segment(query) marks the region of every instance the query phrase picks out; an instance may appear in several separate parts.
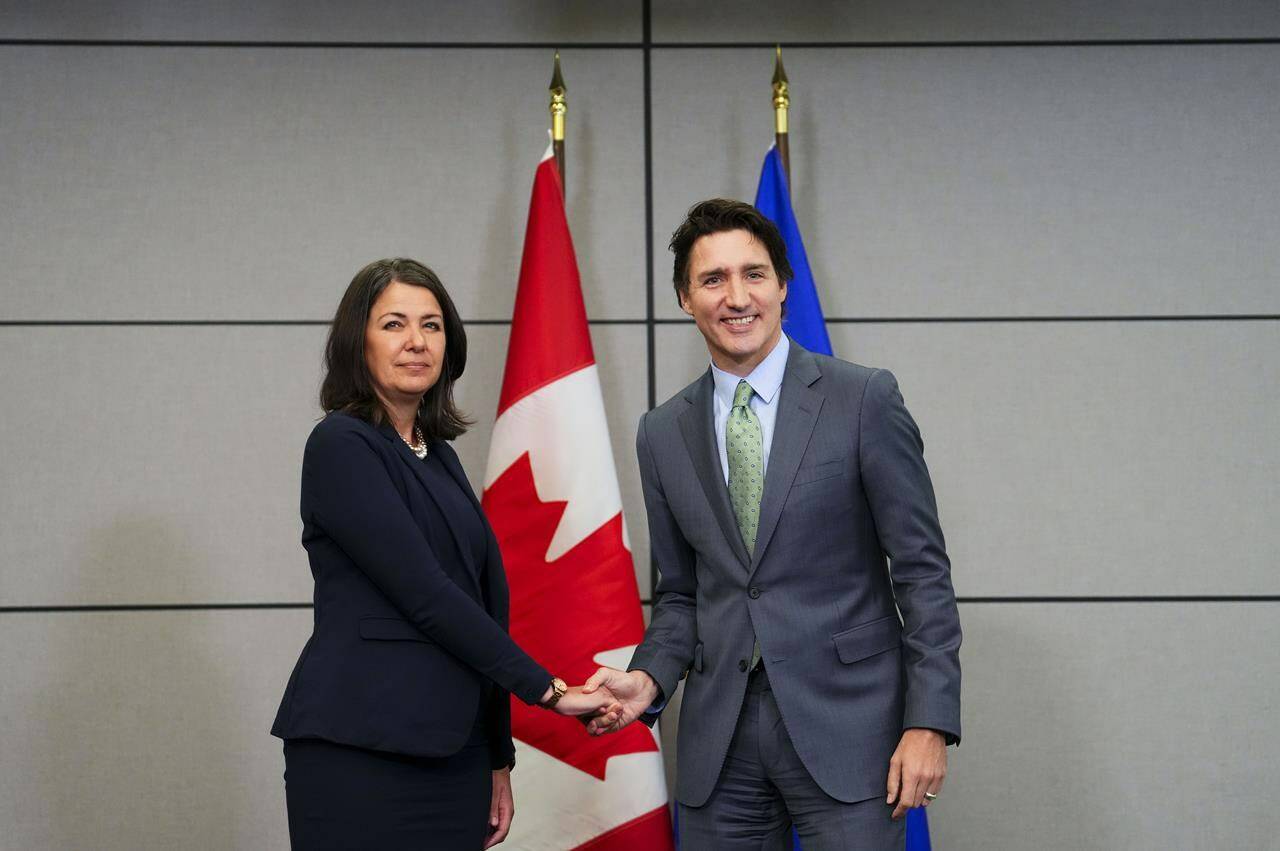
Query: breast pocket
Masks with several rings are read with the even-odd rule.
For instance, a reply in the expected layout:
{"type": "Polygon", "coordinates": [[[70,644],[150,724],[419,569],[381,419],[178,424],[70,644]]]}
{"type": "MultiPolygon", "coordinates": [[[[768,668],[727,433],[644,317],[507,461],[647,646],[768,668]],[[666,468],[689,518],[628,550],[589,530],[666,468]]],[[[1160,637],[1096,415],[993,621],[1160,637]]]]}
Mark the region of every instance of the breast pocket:
{"type": "Polygon", "coordinates": [[[839,476],[843,474],[845,467],[845,459],[838,459],[805,467],[803,465],[797,472],[792,484],[793,487],[825,480],[839,476]]]}

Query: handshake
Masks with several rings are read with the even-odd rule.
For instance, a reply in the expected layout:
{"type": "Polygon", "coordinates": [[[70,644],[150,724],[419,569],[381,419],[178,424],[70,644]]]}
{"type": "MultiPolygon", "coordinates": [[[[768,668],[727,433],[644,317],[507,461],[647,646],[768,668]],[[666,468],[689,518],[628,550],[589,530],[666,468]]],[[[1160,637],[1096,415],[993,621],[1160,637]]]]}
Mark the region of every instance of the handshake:
{"type": "Polygon", "coordinates": [[[569,688],[555,704],[553,709],[559,714],[578,717],[586,726],[589,733],[594,736],[618,731],[638,718],[659,699],[661,691],[648,673],[638,670],[627,672],[602,666],[582,685],[569,688]]]}

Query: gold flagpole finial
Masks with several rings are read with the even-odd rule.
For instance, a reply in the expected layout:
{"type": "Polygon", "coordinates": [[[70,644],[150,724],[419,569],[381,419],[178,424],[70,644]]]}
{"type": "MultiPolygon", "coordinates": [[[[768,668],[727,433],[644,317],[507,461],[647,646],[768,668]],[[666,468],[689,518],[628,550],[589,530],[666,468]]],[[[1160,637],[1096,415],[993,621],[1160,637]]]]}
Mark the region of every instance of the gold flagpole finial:
{"type": "Polygon", "coordinates": [[[788,134],[788,116],[790,100],[788,80],[782,62],[780,45],[776,45],[775,69],[772,81],[773,97],[773,104],[775,115],[775,133],[780,134],[788,134]]]}
{"type": "Polygon", "coordinates": [[[563,142],[565,138],[565,120],[567,109],[566,93],[567,89],[561,73],[560,60],[558,49],[555,53],[553,77],[549,86],[552,139],[556,142],[563,142]]]}

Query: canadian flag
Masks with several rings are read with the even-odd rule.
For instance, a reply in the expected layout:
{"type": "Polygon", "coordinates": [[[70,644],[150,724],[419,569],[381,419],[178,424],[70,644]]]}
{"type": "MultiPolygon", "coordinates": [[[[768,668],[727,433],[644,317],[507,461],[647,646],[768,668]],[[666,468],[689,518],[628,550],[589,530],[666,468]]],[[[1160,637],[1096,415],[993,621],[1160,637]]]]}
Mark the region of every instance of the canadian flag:
{"type": "MultiPolygon", "coordinates": [[[[511,591],[511,636],[535,659],[571,684],[582,683],[600,664],[624,668],[644,629],[599,381],[558,172],[550,148],[535,174],[507,361],[484,485],[483,506],[499,542],[511,591]]],[[[673,847],[663,765],[655,733],[635,723],[618,733],[592,738],[578,721],[512,701],[512,723],[518,757],[512,784],[518,813],[504,847],[527,849],[616,849],[620,851],[660,851],[673,847]]]]}

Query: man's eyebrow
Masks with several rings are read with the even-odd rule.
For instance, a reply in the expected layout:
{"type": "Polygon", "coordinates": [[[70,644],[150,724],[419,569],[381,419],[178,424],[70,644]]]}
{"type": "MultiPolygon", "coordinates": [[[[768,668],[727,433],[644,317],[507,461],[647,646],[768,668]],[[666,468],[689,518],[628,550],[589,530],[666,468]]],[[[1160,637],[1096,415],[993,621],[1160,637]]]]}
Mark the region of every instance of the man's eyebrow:
{"type": "Polygon", "coordinates": [[[704,280],[709,277],[718,275],[723,276],[727,273],[727,269],[724,267],[719,267],[702,272],[698,276],[698,280],[704,280]]]}

